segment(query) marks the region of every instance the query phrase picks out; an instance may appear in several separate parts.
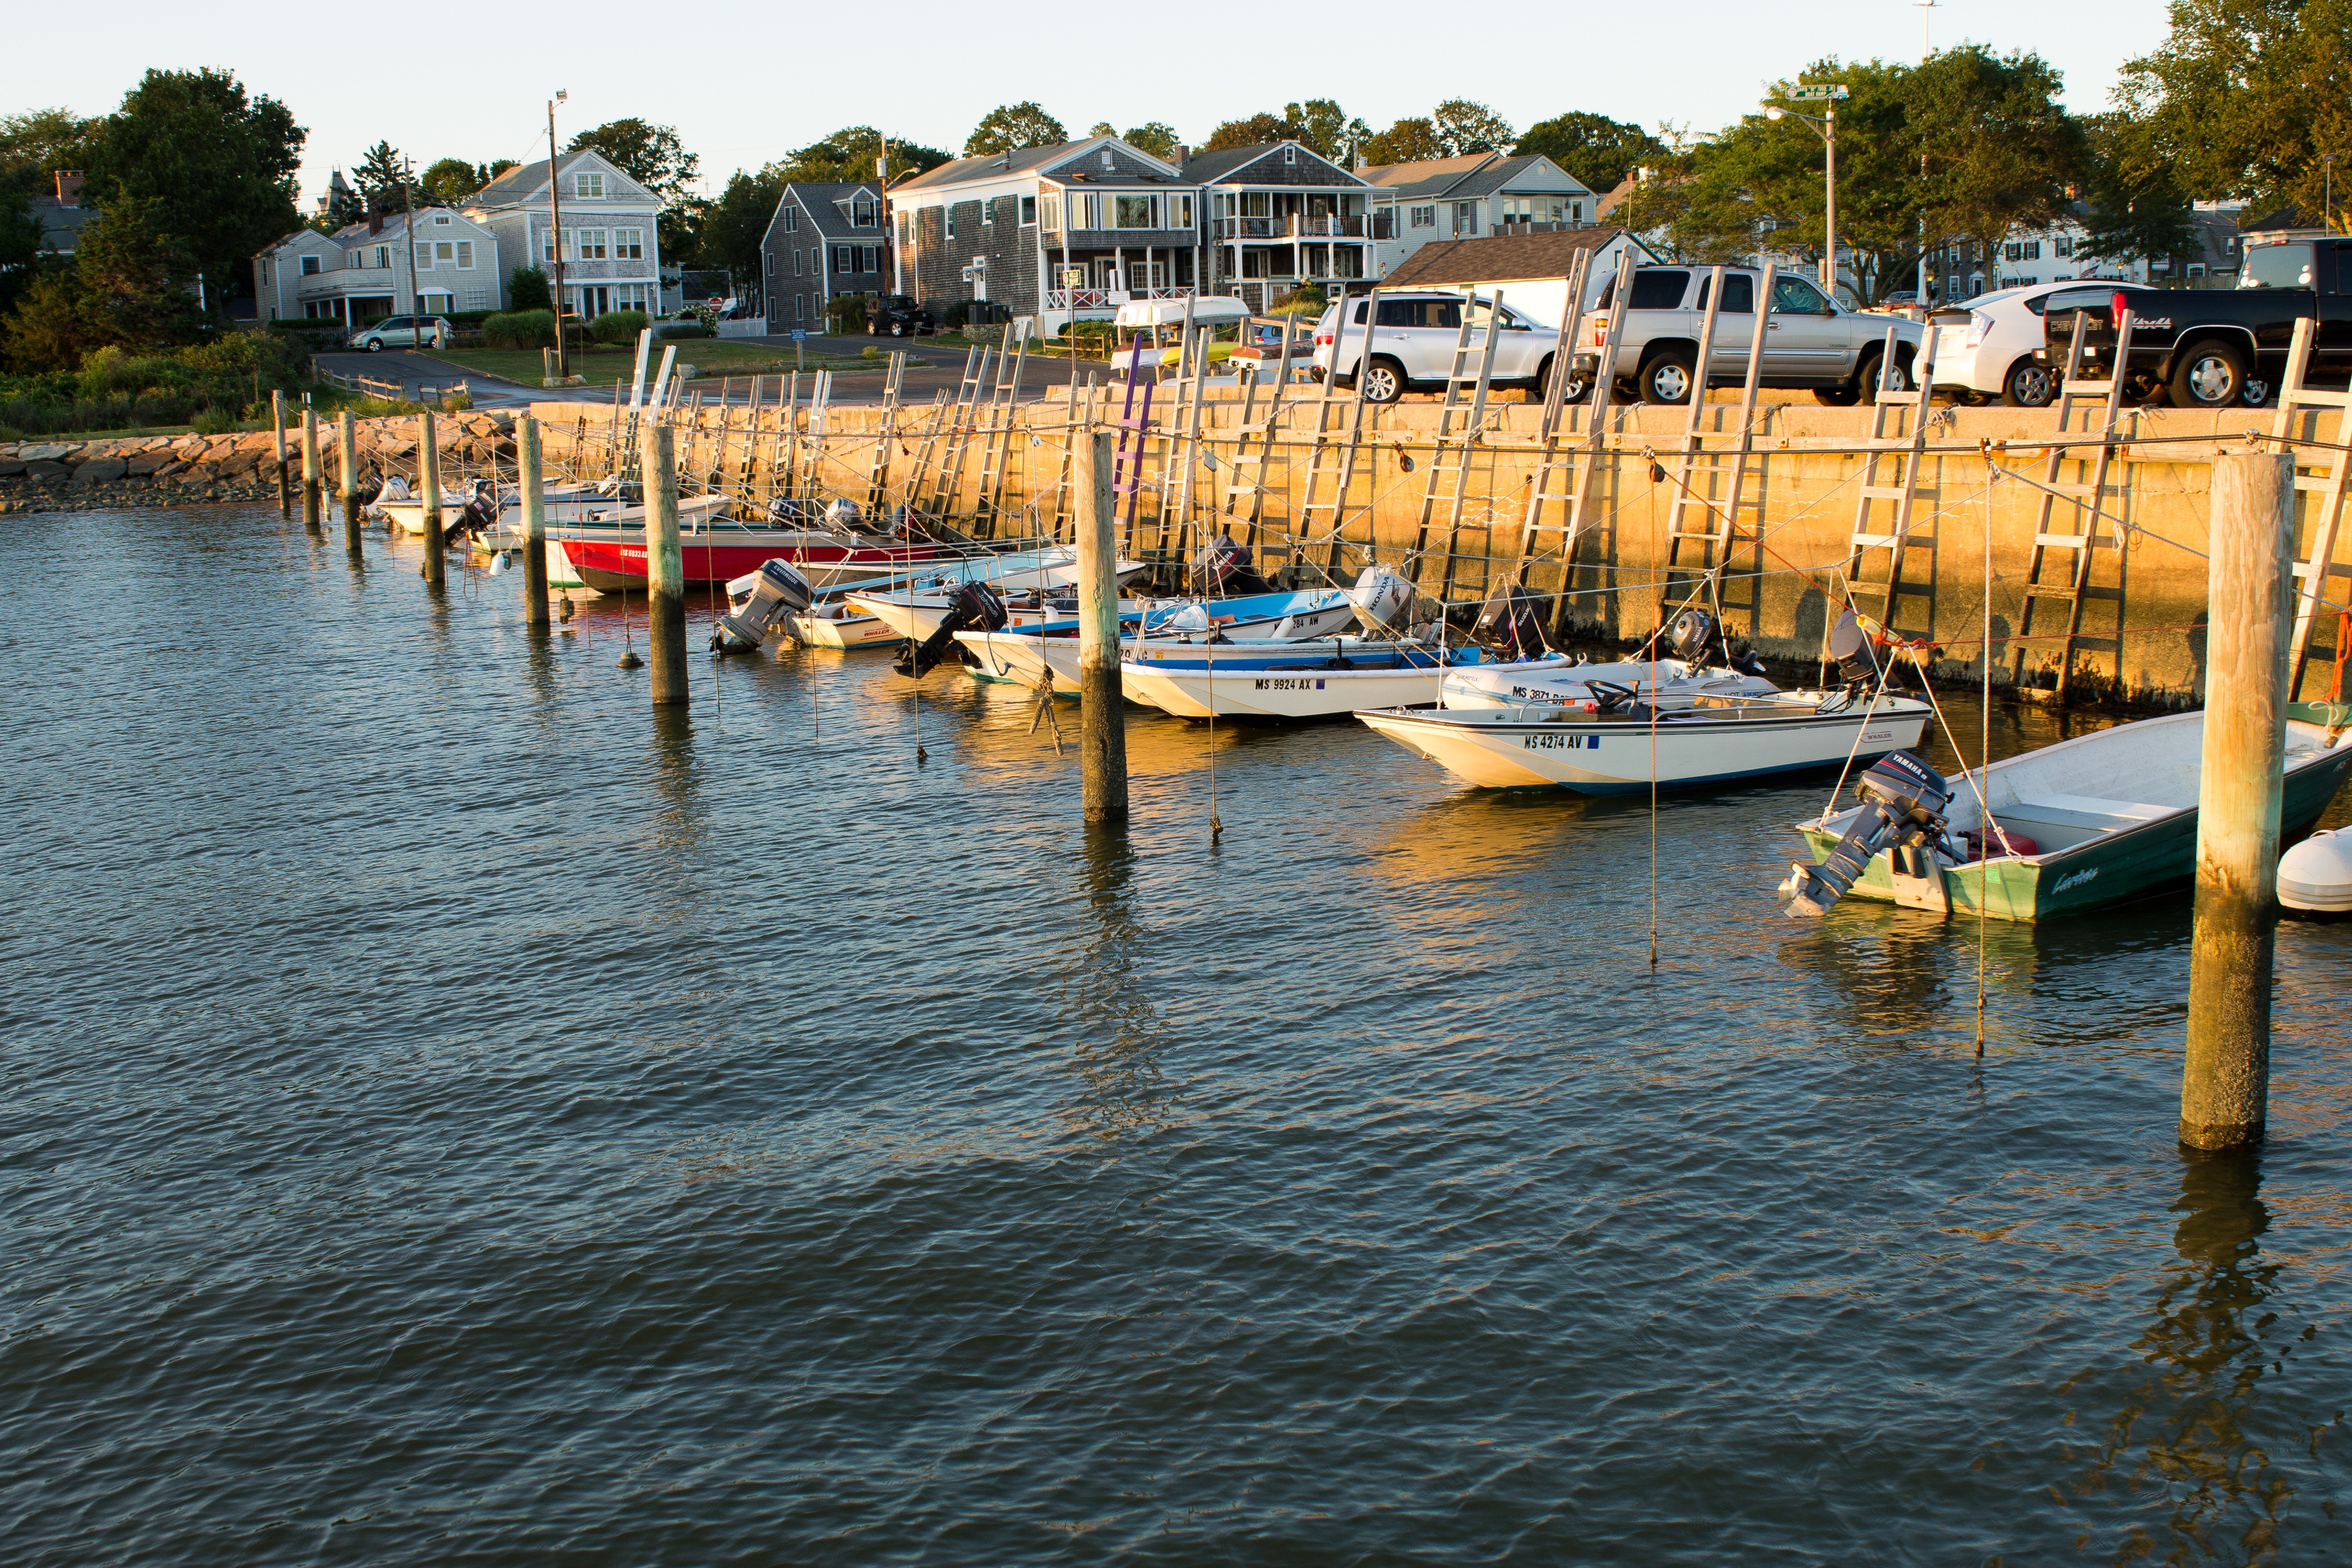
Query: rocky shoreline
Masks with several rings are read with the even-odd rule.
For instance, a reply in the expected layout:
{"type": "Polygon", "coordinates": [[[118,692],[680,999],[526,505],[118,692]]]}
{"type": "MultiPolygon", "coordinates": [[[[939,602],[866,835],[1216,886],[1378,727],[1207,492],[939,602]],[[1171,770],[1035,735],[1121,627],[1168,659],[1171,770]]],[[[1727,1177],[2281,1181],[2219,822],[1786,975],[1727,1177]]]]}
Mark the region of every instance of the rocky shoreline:
{"type": "MultiPolygon", "coordinates": [[[[0,514],[115,510],[129,506],[176,506],[275,500],[276,479],[272,433],[266,430],[228,435],[102,438],[86,441],[0,443],[0,514]]],[[[458,472],[514,458],[512,416],[504,413],[470,412],[440,417],[434,442],[447,466],[458,472]]],[[[409,474],[415,469],[419,427],[414,416],[361,419],[354,424],[361,465],[409,474]]],[[[332,426],[321,425],[321,446],[331,488],[336,474],[332,426]]],[[[299,431],[289,429],[289,458],[299,483],[299,431]]]]}

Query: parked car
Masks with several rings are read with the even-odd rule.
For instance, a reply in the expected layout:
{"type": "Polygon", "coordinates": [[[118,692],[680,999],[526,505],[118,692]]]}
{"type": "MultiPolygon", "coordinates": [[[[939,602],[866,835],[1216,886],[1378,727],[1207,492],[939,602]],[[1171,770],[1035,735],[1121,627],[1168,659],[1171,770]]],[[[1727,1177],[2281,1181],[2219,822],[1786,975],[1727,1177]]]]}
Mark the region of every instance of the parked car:
{"type": "Polygon", "coordinates": [[[453,331],[446,319],[436,317],[393,316],[370,324],[352,335],[348,345],[372,353],[382,352],[384,348],[449,347],[453,331]]]}
{"type": "Polygon", "coordinates": [[[2039,354],[2044,342],[2043,311],[2051,297],[2073,285],[2062,282],[2003,289],[1930,312],[1929,326],[1937,332],[1933,374],[1935,390],[1953,394],[1961,401],[1978,404],[1997,396],[2010,407],[2037,408],[2048,405],[2056,397],[2056,378],[2039,354]]]}
{"type": "Polygon", "coordinates": [[[2063,371],[2078,321],[2083,323],[2087,375],[2114,364],[2119,313],[2129,308],[2134,322],[2131,352],[2121,371],[2131,391],[2149,402],[2163,398],[2180,408],[2213,409],[2265,402],[2284,375],[2297,319],[2310,316],[2315,322],[2310,371],[2322,377],[2340,377],[2352,369],[2352,292],[2344,291],[2339,268],[2352,264],[2352,242],[2332,239],[2247,245],[2236,287],[2231,290],[2160,289],[2122,283],[2077,284],[2049,300],[2044,317],[2043,363],[2063,371]]]}
{"type": "MultiPolygon", "coordinates": [[[[1329,306],[1316,323],[1311,373],[1318,380],[1336,375],[1335,385],[1353,386],[1360,368],[1365,365],[1363,396],[1371,403],[1392,403],[1405,391],[1442,391],[1452,370],[1466,307],[1470,312],[1470,342],[1483,353],[1488,324],[1496,312],[1493,301],[1450,291],[1398,291],[1379,296],[1377,320],[1370,323],[1370,353],[1366,355],[1366,298],[1329,306]],[[1342,332],[1341,309],[1349,312],[1342,332]]],[[[1558,332],[1504,305],[1489,385],[1540,390],[1549,372],[1558,332]]]]}
{"type": "Polygon", "coordinates": [[[877,295],[868,301],[866,309],[867,331],[874,335],[908,336],[937,332],[940,320],[912,298],[905,295],[877,295]]]}
{"type": "MultiPolygon", "coordinates": [[[[1912,364],[1925,330],[1917,321],[1845,310],[1801,275],[1778,274],[1769,305],[1759,384],[1766,387],[1811,389],[1820,402],[1836,407],[1875,400],[1887,333],[1894,333],[1895,362],[1885,384],[1887,391],[1910,391],[1912,364]]],[[[1677,405],[1687,402],[1700,378],[1696,363],[1711,269],[1704,267],[1645,267],[1634,271],[1612,373],[1624,392],[1646,403],[1677,405]]],[[[1744,384],[1756,319],[1755,300],[1762,279],[1759,269],[1727,268],[1705,384],[1709,387],[1744,384]]],[[[1597,372],[1617,281],[1613,276],[1585,319],[1587,348],[1578,355],[1578,370],[1586,374],[1597,372]]]]}

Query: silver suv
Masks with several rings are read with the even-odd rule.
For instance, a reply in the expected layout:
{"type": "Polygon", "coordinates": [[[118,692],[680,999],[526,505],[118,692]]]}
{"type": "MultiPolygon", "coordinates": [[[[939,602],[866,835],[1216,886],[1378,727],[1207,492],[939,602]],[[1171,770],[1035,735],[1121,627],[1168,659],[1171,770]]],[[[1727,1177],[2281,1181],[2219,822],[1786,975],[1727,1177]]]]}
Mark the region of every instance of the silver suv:
{"type": "MultiPolygon", "coordinates": [[[[1811,389],[1820,402],[1835,407],[1875,400],[1880,364],[1889,325],[1895,331],[1895,363],[1886,390],[1908,392],[1923,328],[1912,321],[1844,310],[1804,276],[1779,274],[1766,314],[1767,335],[1759,367],[1760,386],[1811,389]]],[[[1696,363],[1712,268],[1695,267],[1643,267],[1633,273],[1612,371],[1623,393],[1651,404],[1679,405],[1688,401],[1699,378],[1696,363]]],[[[1727,268],[1706,382],[1708,386],[1744,384],[1756,320],[1760,270],[1727,268]]],[[[1577,356],[1577,380],[1583,383],[1597,368],[1617,279],[1612,276],[1585,321],[1584,348],[1577,356]]]]}
{"type": "MultiPolygon", "coordinates": [[[[1441,290],[1381,293],[1375,321],[1370,323],[1370,368],[1365,374],[1363,394],[1368,402],[1389,404],[1407,390],[1442,391],[1452,370],[1465,309],[1469,311],[1471,355],[1465,356],[1465,370],[1475,372],[1496,309],[1489,299],[1441,290]]],[[[1504,305],[1489,385],[1539,390],[1549,371],[1559,331],[1504,305]]],[[[1367,297],[1358,296],[1329,307],[1315,325],[1312,374],[1318,380],[1337,374],[1336,384],[1353,385],[1358,369],[1365,363],[1367,297]],[[1347,310],[1343,342],[1340,311],[1347,310]],[[1335,373],[1334,355],[1344,356],[1335,373]]]]}

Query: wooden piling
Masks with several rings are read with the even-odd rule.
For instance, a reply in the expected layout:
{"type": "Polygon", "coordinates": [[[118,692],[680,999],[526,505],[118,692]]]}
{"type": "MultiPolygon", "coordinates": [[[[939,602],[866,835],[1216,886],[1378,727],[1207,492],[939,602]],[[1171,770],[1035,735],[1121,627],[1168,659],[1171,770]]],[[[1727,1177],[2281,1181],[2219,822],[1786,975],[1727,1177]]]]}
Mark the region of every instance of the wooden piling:
{"type": "Polygon", "coordinates": [[[524,594],[527,627],[543,632],[551,626],[546,554],[542,459],[540,428],[535,418],[526,414],[516,420],[523,531],[524,594]]]}
{"type": "Polygon", "coordinates": [[[300,450],[302,468],[302,508],[304,526],[308,531],[317,532],[322,530],[322,473],[315,409],[307,404],[303,406],[300,450]]]}
{"type": "Polygon", "coordinates": [[[2293,622],[2294,461],[2290,456],[2225,454],[2213,463],[2210,494],[2208,648],[2187,1037],[2179,1134],[2182,1145],[2210,1151],[2251,1145],[2262,1140],[2265,1128],[2277,865],[2289,640],[2293,622]]]}
{"type": "Polygon", "coordinates": [[[1108,431],[1087,431],[1075,441],[1078,584],[1084,816],[1088,824],[1124,822],[1129,814],[1119,658],[1113,437],[1108,431]]]}
{"type": "Polygon", "coordinates": [[[283,393],[273,388],[271,397],[274,457],[278,495],[282,518],[291,517],[291,506],[288,470],[288,458],[285,437],[283,393]]]}
{"type": "Polygon", "coordinates": [[[641,439],[641,476],[646,508],[646,549],[652,701],[657,706],[689,703],[687,656],[684,576],[677,516],[678,495],[672,430],[667,423],[654,418],[646,423],[641,439]]]}
{"type": "Polygon", "coordinates": [[[347,548],[356,552],[361,549],[361,510],[355,418],[352,411],[346,408],[339,412],[337,433],[340,486],[347,548]]]}
{"type": "Polygon", "coordinates": [[[418,471],[424,527],[425,561],[420,571],[428,584],[436,588],[443,586],[446,578],[445,544],[441,517],[441,495],[434,414],[428,409],[418,414],[420,454],[418,471]]]}

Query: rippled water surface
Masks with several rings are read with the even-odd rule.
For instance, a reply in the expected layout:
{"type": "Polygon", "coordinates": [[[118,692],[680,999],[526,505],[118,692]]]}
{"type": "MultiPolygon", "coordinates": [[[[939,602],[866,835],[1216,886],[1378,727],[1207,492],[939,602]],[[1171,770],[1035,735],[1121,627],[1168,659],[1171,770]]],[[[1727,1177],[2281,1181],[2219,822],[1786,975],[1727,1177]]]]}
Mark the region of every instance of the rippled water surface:
{"type": "MultiPolygon", "coordinates": [[[[2173,1143],[2189,921],[2179,903],[1988,937],[1989,1052],[1975,1059],[1976,928],[1861,906],[1799,926],[1770,893],[1826,781],[1673,800],[1654,827],[1644,805],[1471,793],[1355,724],[1216,734],[1213,810],[1207,730],[1135,712],[1136,825],[1125,840],[1087,838],[1075,776],[1022,694],[940,672],[918,711],[880,656],[796,652],[697,668],[691,718],[656,721],[609,605],[534,647],[508,576],[425,595],[413,547],[370,539],[363,568],[261,510],[15,520],[0,537],[0,626],[12,672],[0,1177],[0,1536],[13,1563],[1950,1563],[2320,1561],[2345,1552],[2351,1381],[2346,974],[2352,925],[2283,928],[2272,1142],[2257,1162],[2186,1162],[2173,1143]]],[[[2053,739],[2046,716],[2001,714],[2001,746],[2053,739]]]]}

